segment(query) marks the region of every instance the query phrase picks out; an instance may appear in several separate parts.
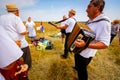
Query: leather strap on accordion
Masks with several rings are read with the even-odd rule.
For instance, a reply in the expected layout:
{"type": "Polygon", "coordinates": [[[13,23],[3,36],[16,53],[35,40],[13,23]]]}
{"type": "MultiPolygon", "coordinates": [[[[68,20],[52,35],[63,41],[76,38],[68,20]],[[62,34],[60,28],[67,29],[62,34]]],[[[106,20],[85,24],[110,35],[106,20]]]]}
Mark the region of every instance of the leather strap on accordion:
{"type": "Polygon", "coordinates": [[[67,44],[68,44],[68,48],[71,52],[78,53],[79,53],[83,50],[88,47],[89,43],[95,39],[95,36],[88,27],[89,26],[84,25],[86,24],[78,23],[80,24],[76,23],[69,37],[67,44]],[[74,41],[78,38],[79,38],[85,41],[86,43],[86,45],[85,46],[81,48],[74,46],[74,43],[73,45],[74,41]],[[83,28],[84,28],[84,29],[83,30],[83,28]],[[86,28],[88,29],[85,29],[86,28]]]}

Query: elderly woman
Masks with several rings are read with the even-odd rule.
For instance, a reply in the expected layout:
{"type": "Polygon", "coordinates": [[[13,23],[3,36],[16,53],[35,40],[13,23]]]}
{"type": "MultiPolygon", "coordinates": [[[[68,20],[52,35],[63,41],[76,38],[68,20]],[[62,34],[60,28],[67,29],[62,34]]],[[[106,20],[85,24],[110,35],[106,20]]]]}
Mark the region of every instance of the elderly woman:
{"type": "Polygon", "coordinates": [[[28,37],[31,38],[36,38],[35,23],[32,21],[31,17],[28,17],[28,21],[26,22],[26,26],[29,33],[28,37]]]}

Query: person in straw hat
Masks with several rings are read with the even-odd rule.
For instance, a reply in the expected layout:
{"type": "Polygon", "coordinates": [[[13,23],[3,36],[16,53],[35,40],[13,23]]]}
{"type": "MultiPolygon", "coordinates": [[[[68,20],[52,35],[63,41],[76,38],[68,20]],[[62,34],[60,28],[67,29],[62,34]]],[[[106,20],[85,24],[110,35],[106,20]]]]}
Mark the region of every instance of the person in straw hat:
{"type": "Polygon", "coordinates": [[[64,54],[60,56],[65,59],[68,57],[68,52],[69,52],[67,43],[68,41],[69,36],[72,31],[74,26],[76,22],[75,18],[74,17],[76,13],[77,12],[73,9],[71,9],[68,14],[68,17],[70,18],[66,19],[65,24],[64,26],[55,26],[59,29],[65,29],[66,36],[65,40],[64,49],[64,54]]]}
{"type": "Polygon", "coordinates": [[[114,39],[118,32],[119,24],[119,20],[115,20],[112,22],[111,31],[111,36],[110,43],[112,43],[113,39],[114,39]]]}
{"type": "Polygon", "coordinates": [[[120,46],[120,20],[118,20],[118,32],[119,44],[120,46]]]}
{"type": "Polygon", "coordinates": [[[6,4],[6,7],[8,12],[12,12],[18,10],[18,7],[14,4],[6,4]]]}
{"type": "Polygon", "coordinates": [[[6,10],[9,12],[6,14],[1,16],[0,19],[0,25],[1,25],[5,28],[11,39],[15,41],[16,42],[20,42],[21,43],[20,47],[24,53],[23,56],[22,56],[25,63],[28,64],[28,67],[31,68],[31,62],[32,64],[30,50],[28,44],[28,43],[25,38],[25,34],[27,33],[26,28],[23,23],[19,16],[19,11],[18,7],[14,4],[6,4],[6,10]]]}

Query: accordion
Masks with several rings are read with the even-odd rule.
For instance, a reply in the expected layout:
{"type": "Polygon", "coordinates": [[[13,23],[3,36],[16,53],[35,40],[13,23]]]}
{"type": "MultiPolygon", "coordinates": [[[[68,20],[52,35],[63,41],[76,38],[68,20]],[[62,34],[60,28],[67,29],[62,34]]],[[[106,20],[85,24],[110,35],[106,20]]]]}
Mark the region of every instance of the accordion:
{"type": "Polygon", "coordinates": [[[67,43],[68,47],[68,48],[71,52],[78,53],[79,53],[83,50],[88,47],[89,43],[93,41],[95,39],[95,35],[93,33],[89,28],[89,30],[84,28],[88,28],[89,27],[84,24],[80,23],[78,23],[80,24],[76,23],[70,35],[67,43]],[[85,46],[80,48],[75,46],[74,43],[76,39],[81,39],[85,41],[86,45],[85,46]]]}

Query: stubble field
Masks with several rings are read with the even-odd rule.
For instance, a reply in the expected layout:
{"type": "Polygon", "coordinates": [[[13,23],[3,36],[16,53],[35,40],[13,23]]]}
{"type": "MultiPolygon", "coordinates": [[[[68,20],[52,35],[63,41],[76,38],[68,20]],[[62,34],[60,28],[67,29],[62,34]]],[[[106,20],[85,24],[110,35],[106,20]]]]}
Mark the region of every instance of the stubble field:
{"type": "MultiPolygon", "coordinates": [[[[59,30],[54,27],[50,25],[46,22],[44,22],[43,25],[45,29],[45,31],[46,32],[42,33],[39,31],[37,31],[37,38],[42,37],[44,37],[49,40],[52,41],[53,45],[53,49],[51,50],[37,50],[35,46],[31,45],[31,39],[28,38],[26,34],[26,39],[30,45],[30,49],[32,58],[32,67],[29,71],[28,76],[29,76],[29,80],[78,80],[77,77],[77,72],[71,68],[74,66],[74,53],[69,53],[69,57],[66,59],[62,59],[60,56],[62,53],[63,55],[64,45],[61,41],[61,38],[56,36],[57,34],[60,30],[59,30]]],[[[118,37],[116,36],[112,43],[109,47],[109,48],[103,50],[99,50],[96,55],[91,62],[88,67],[89,80],[120,80],[120,50],[119,52],[120,45],[118,43],[118,37]]],[[[38,22],[36,22],[36,27],[40,25],[40,23],[38,22]]]]}

